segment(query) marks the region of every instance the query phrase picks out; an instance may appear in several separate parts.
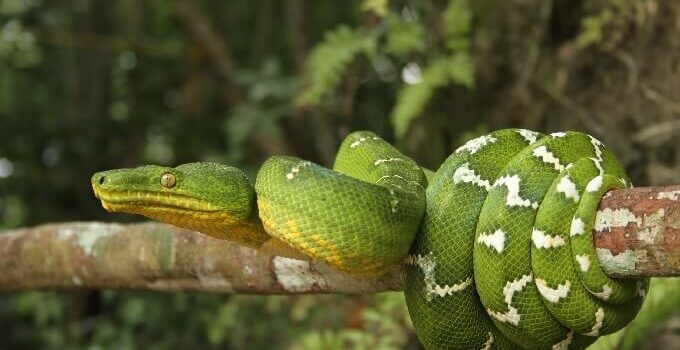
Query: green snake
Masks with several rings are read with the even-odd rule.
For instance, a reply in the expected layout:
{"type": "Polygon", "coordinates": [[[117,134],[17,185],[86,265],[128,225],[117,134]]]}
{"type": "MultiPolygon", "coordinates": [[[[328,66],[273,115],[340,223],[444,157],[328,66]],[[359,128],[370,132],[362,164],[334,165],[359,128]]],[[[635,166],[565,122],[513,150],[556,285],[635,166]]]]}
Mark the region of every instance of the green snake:
{"type": "Polygon", "coordinates": [[[591,234],[598,203],[608,190],[632,186],[615,156],[598,140],[580,132],[560,132],[546,135],[523,129],[504,129],[471,140],[451,154],[435,173],[428,171],[371,132],[354,132],[347,136],[339,150],[332,170],[294,157],[273,156],[261,166],[253,187],[243,172],[227,165],[212,163],[191,163],[174,167],[148,166],[99,172],[92,177],[93,190],[107,211],[129,212],[282,255],[318,260],[354,276],[376,276],[401,263],[405,265],[405,299],[418,337],[427,349],[583,349],[602,335],[618,331],[636,316],[648,287],[648,279],[614,280],[605,275],[598,264],[591,234]]]}

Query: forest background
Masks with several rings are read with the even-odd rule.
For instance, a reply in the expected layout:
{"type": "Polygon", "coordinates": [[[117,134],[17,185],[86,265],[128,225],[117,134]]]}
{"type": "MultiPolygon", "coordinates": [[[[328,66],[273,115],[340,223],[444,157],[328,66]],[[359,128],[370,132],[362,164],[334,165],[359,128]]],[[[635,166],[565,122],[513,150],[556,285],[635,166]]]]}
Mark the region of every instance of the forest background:
{"type": "MultiPolygon", "coordinates": [[[[91,193],[89,178],[94,171],[149,163],[171,165],[194,161],[215,161],[237,166],[253,177],[261,163],[272,154],[290,154],[330,166],[342,137],[351,131],[365,129],[377,132],[426,167],[434,169],[462,142],[489,131],[512,126],[548,132],[571,129],[592,133],[616,152],[638,186],[678,184],[680,169],[680,2],[647,0],[534,0],[310,1],[306,0],[192,1],[0,0],[0,229],[76,220],[131,222],[141,218],[105,213],[91,193]]],[[[36,348],[53,349],[167,349],[172,348],[281,349],[419,349],[400,293],[365,296],[261,296],[84,291],[80,292],[32,292],[0,295],[0,349],[36,348]]],[[[680,292],[658,294],[655,316],[646,321],[649,334],[633,336],[622,348],[642,341],[649,350],[678,343],[680,292]]]]}

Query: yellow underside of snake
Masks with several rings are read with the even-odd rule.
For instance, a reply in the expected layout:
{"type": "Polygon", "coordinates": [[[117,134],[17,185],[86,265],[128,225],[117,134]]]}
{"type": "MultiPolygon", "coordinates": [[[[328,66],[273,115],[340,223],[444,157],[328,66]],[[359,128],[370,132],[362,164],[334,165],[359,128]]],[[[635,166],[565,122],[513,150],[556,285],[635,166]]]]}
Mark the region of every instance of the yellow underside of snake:
{"type": "Polygon", "coordinates": [[[354,276],[375,276],[398,264],[405,264],[405,297],[417,335],[427,349],[582,349],[602,335],[621,329],[636,316],[648,286],[648,280],[614,280],[605,275],[598,265],[591,233],[597,205],[606,191],[631,185],[615,156],[596,138],[577,132],[562,132],[546,135],[522,129],[504,129],[472,140],[454,151],[435,173],[431,173],[371,132],[352,132],[342,143],[332,170],[298,158],[275,156],[263,163],[253,187],[237,168],[213,163],[191,163],[172,168],[156,166],[111,170],[93,175],[92,187],[106,210],[130,212],[286,256],[318,260],[354,276]]]}

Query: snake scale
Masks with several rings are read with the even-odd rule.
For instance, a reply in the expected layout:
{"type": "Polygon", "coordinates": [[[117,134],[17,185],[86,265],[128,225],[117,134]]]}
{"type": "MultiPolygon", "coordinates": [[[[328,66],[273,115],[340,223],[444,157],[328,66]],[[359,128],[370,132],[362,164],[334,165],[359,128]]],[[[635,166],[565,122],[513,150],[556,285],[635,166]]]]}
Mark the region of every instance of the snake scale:
{"type": "Polygon", "coordinates": [[[648,279],[614,280],[605,275],[598,264],[591,234],[598,202],[607,191],[632,186],[616,157],[597,138],[578,132],[559,132],[546,135],[523,129],[504,129],[473,139],[453,152],[434,174],[424,169],[372,132],[354,132],[347,136],[339,150],[332,170],[294,157],[273,156],[260,167],[254,186],[237,168],[214,163],[191,163],[172,168],[151,165],[96,173],[91,180],[96,195],[108,211],[134,213],[278,254],[318,260],[353,276],[376,276],[403,262],[405,267],[405,299],[417,334],[426,349],[583,349],[599,337],[621,329],[636,316],[648,287],[648,279]]]}

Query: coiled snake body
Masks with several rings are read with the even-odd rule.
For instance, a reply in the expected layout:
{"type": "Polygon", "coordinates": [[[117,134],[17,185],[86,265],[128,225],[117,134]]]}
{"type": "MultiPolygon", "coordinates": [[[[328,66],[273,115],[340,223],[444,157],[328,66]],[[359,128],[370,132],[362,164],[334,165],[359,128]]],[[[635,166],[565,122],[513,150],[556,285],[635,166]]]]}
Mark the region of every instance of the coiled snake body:
{"type": "Polygon", "coordinates": [[[294,157],[272,157],[262,165],[253,188],[239,169],[214,163],[192,163],[173,168],[149,166],[96,173],[91,184],[106,210],[130,212],[277,253],[303,254],[347,273],[360,276],[377,275],[405,261],[405,297],[418,338],[429,349],[583,349],[600,336],[620,329],[636,316],[648,287],[648,280],[613,280],[604,274],[598,264],[591,233],[598,201],[608,190],[630,186],[630,182],[613,154],[597,139],[575,131],[545,135],[522,129],[506,129],[476,138],[456,150],[428,180],[422,168],[370,131],[350,133],[341,146],[332,170],[294,157]]]}

